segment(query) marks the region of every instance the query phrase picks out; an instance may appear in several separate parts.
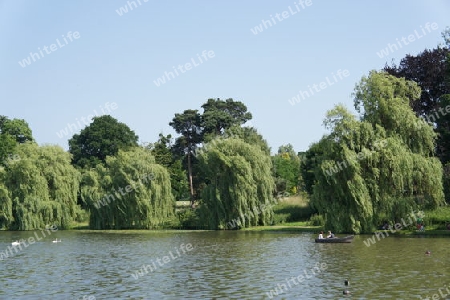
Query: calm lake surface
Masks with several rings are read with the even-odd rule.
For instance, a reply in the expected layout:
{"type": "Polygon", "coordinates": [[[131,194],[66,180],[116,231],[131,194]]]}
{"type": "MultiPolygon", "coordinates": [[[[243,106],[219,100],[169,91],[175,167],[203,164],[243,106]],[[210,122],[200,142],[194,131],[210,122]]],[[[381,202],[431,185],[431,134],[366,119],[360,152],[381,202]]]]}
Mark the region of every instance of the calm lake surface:
{"type": "MultiPolygon", "coordinates": [[[[7,251],[13,241],[38,235],[42,239],[13,253],[12,257],[2,257],[0,276],[0,299],[212,299],[270,299],[269,295],[277,299],[423,299],[441,291],[446,295],[446,287],[450,286],[449,238],[405,238],[387,237],[368,247],[363,242],[371,236],[356,236],[352,244],[314,244],[315,234],[272,232],[239,232],[235,231],[203,232],[126,231],[122,232],[88,231],[57,231],[44,238],[41,232],[0,232],[0,253],[7,251]],[[343,295],[344,287],[350,291],[351,295],[343,295]],[[347,288],[343,285],[347,278],[351,282],[347,288]],[[61,243],[52,243],[55,238],[61,239],[61,243]],[[431,255],[424,255],[427,250],[431,251],[431,255]]],[[[436,299],[450,299],[443,297],[436,299]]]]}

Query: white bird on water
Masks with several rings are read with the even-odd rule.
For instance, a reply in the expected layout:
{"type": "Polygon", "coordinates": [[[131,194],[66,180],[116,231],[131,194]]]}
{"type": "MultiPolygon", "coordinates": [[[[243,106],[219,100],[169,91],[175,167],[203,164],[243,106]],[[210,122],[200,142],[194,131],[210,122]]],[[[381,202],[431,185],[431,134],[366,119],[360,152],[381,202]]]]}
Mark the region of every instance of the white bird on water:
{"type": "Polygon", "coordinates": [[[56,239],[52,242],[55,243],[61,242],[61,239],[57,240],[59,239],[56,239]]]}
{"type": "Polygon", "coordinates": [[[12,246],[19,246],[20,244],[20,242],[16,240],[17,241],[12,242],[12,246]]]}

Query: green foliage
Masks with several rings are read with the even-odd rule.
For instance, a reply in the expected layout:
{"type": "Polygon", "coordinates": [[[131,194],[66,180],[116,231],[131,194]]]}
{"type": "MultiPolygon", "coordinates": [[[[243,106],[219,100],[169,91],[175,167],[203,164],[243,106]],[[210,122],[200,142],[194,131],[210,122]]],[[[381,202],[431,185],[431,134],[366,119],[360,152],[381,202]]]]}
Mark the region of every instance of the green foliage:
{"type": "Polygon", "coordinates": [[[300,166],[300,175],[302,179],[303,188],[306,193],[311,196],[313,193],[313,189],[315,182],[315,172],[316,168],[320,165],[320,159],[323,155],[323,152],[319,143],[313,143],[308,150],[304,154],[300,166]]]}
{"type": "Polygon", "coordinates": [[[325,226],[325,220],[322,215],[317,214],[313,214],[310,218],[310,224],[313,226],[325,226]]]}
{"type": "Polygon", "coordinates": [[[6,185],[5,184],[6,177],[6,173],[5,169],[0,166],[0,229],[4,228],[8,228],[8,227],[13,221],[13,210],[11,197],[6,185]]]}
{"type": "Polygon", "coordinates": [[[171,183],[172,191],[174,198],[178,200],[185,199],[189,197],[189,186],[186,173],[183,167],[182,163],[183,159],[173,155],[171,147],[172,138],[170,134],[166,136],[159,134],[159,139],[156,143],[152,144],[149,148],[152,154],[155,158],[155,162],[165,167],[169,171],[171,179],[171,183]]]}
{"type": "Polygon", "coordinates": [[[447,26],[445,30],[441,33],[443,39],[444,39],[447,49],[450,49],[450,27],[447,26]]]}
{"type": "Polygon", "coordinates": [[[13,136],[6,134],[0,134],[0,166],[7,166],[9,158],[16,154],[15,150],[17,143],[14,138],[13,136]]]}
{"type": "Polygon", "coordinates": [[[88,170],[83,173],[81,192],[81,198],[86,204],[90,211],[89,227],[93,229],[145,229],[154,228],[162,225],[173,216],[175,204],[171,189],[170,176],[167,170],[160,165],[156,164],[154,158],[149,151],[142,148],[134,148],[129,151],[121,151],[115,156],[107,157],[105,166],[99,165],[94,169],[88,170]]]}
{"type": "Polygon", "coordinates": [[[69,151],[73,156],[73,164],[81,168],[88,167],[94,167],[100,163],[105,163],[107,156],[113,156],[117,154],[119,150],[126,150],[137,146],[138,137],[126,124],[119,122],[114,118],[108,115],[98,117],[94,117],[92,124],[81,130],[80,134],[75,134],[69,141],[69,151]]]}
{"type": "Polygon", "coordinates": [[[43,228],[47,225],[53,224],[61,228],[68,228],[81,209],[77,206],[77,192],[79,188],[80,174],[70,163],[71,159],[70,155],[58,146],[46,146],[40,147],[33,143],[25,143],[17,146],[17,152],[20,159],[10,161],[7,171],[0,171],[0,210],[2,214],[0,218],[1,227],[5,227],[14,230],[31,230],[43,228]]]}
{"type": "MultiPolygon", "coordinates": [[[[386,72],[399,78],[404,78],[415,82],[421,87],[421,94],[420,99],[412,101],[409,104],[416,114],[423,117],[432,127],[438,135],[436,141],[435,154],[445,166],[450,160],[450,145],[449,141],[450,133],[450,117],[447,110],[450,103],[450,51],[449,44],[450,30],[448,28],[441,33],[446,43],[446,47],[439,46],[434,49],[427,49],[415,56],[408,55],[401,60],[398,66],[394,65],[383,68],[386,72]]],[[[448,187],[450,179],[450,173],[444,172],[444,183],[448,187]]],[[[450,189],[446,187],[445,190],[447,201],[450,201],[450,189]]]]}
{"type": "Polygon", "coordinates": [[[204,134],[222,135],[223,131],[233,126],[238,126],[243,124],[252,119],[251,113],[247,111],[247,107],[241,101],[235,101],[230,98],[225,100],[215,99],[208,99],[206,103],[202,105],[204,111],[201,117],[202,119],[202,125],[204,134]]]}
{"type": "MultiPolygon", "coordinates": [[[[213,147],[216,143],[227,139],[232,138],[240,139],[249,144],[259,147],[266,155],[270,155],[270,149],[268,145],[266,140],[259,134],[255,128],[249,127],[242,127],[237,125],[226,129],[222,135],[217,135],[211,134],[205,137],[202,147],[198,147],[195,152],[195,159],[202,153],[206,152],[209,148],[213,147]]],[[[195,173],[197,174],[194,178],[194,183],[195,181],[198,190],[202,191],[206,184],[208,180],[200,165],[195,162],[194,167],[195,173]]]]}
{"type": "MultiPolygon", "coordinates": [[[[240,139],[249,144],[257,146],[267,155],[270,155],[270,148],[267,142],[262,135],[258,133],[257,129],[250,127],[232,126],[225,131],[222,137],[226,139],[227,138],[236,138],[240,139]]],[[[222,136],[215,136],[214,139],[220,138],[222,136]]],[[[213,139],[210,143],[214,141],[213,139]]]]}
{"type": "MultiPolygon", "coordinates": [[[[176,114],[169,125],[173,127],[181,136],[176,139],[175,143],[172,148],[174,154],[182,158],[188,174],[189,189],[191,201],[191,205],[194,206],[196,200],[200,195],[205,183],[196,158],[196,152],[198,145],[210,141],[216,137],[222,135],[233,126],[238,127],[252,118],[251,113],[247,112],[247,107],[241,102],[230,99],[225,100],[215,99],[209,99],[202,105],[203,111],[202,115],[196,110],[186,110],[180,114],[176,114]]],[[[254,138],[256,136],[248,132],[241,132],[254,138]]]]}
{"type": "Polygon", "coordinates": [[[442,180],[442,166],[436,158],[432,157],[434,146],[435,134],[430,126],[416,126],[420,121],[409,107],[409,101],[415,101],[420,95],[420,90],[416,84],[383,73],[371,72],[368,78],[363,78],[355,90],[355,107],[361,114],[361,120],[357,120],[341,105],[328,112],[325,124],[332,132],[324,137],[313,147],[316,155],[312,164],[314,175],[313,193],[311,199],[312,206],[326,219],[326,227],[338,232],[370,232],[382,221],[379,216],[387,216],[391,219],[399,219],[406,216],[411,211],[420,207],[435,208],[443,203],[442,180]]]}
{"type": "Polygon", "coordinates": [[[288,212],[276,212],[274,211],[273,221],[271,225],[281,225],[289,222],[290,213],[288,212]]]}
{"type": "Polygon", "coordinates": [[[379,73],[372,71],[368,77],[363,77],[360,84],[355,88],[355,107],[362,116],[361,120],[370,123],[372,128],[381,127],[386,131],[388,135],[401,139],[404,144],[414,153],[427,156],[433,155],[435,146],[434,144],[436,136],[431,126],[419,126],[421,121],[411,109],[409,103],[416,100],[420,97],[421,91],[418,85],[414,82],[394,77],[382,72],[379,73]]]}
{"type": "Polygon", "coordinates": [[[304,221],[308,220],[311,215],[313,211],[311,207],[307,206],[302,206],[290,204],[280,203],[273,207],[274,215],[274,219],[275,219],[274,223],[277,224],[277,219],[284,221],[281,223],[288,222],[293,222],[304,221]]]}
{"type": "Polygon", "coordinates": [[[25,120],[21,119],[14,119],[10,120],[4,116],[0,116],[0,134],[2,135],[6,134],[14,138],[17,143],[21,143],[30,142],[34,141],[32,136],[32,132],[28,124],[25,120]]]}
{"type": "Polygon", "coordinates": [[[444,165],[450,162],[450,114],[446,112],[449,111],[450,105],[450,94],[442,95],[439,105],[439,109],[432,115],[427,117],[426,121],[435,121],[436,126],[435,130],[438,135],[437,142],[437,146],[436,153],[439,158],[444,165]]]}
{"type": "Polygon", "coordinates": [[[270,170],[271,166],[270,157],[261,151],[259,147],[248,144],[239,139],[231,138],[227,139],[219,139],[204,152],[199,155],[200,162],[208,180],[208,184],[203,191],[201,206],[208,214],[201,216],[211,229],[223,229],[227,227],[227,223],[237,219],[242,227],[268,224],[272,223],[273,213],[271,206],[274,201],[273,197],[274,185],[270,170]]]}
{"type": "Polygon", "coordinates": [[[274,156],[272,156],[273,170],[273,175],[275,179],[277,192],[288,192],[291,194],[296,194],[298,189],[300,173],[300,160],[294,151],[292,145],[289,144],[285,146],[280,146],[278,153],[274,156]]]}
{"type": "Polygon", "coordinates": [[[189,229],[205,229],[205,227],[201,222],[199,215],[199,211],[198,210],[194,210],[190,208],[189,208],[178,211],[177,214],[176,212],[179,221],[180,227],[180,228],[188,230],[189,229]]]}
{"type": "Polygon", "coordinates": [[[309,204],[309,200],[306,198],[298,195],[294,196],[288,196],[290,195],[282,196],[277,197],[277,203],[273,206],[274,216],[274,224],[284,223],[287,222],[291,223],[296,222],[303,222],[308,221],[310,217],[314,212],[312,208],[309,204]]]}
{"type": "Polygon", "coordinates": [[[429,228],[431,227],[435,229],[445,230],[449,230],[450,228],[450,206],[445,206],[447,207],[441,207],[437,209],[431,210],[425,210],[424,213],[425,215],[423,219],[424,225],[429,228]]]}
{"type": "Polygon", "coordinates": [[[186,172],[183,167],[181,159],[177,159],[169,166],[167,168],[170,174],[171,180],[172,191],[175,199],[178,200],[183,200],[189,198],[189,184],[187,179],[186,172]]]}
{"type": "Polygon", "coordinates": [[[17,144],[22,143],[29,142],[33,142],[32,132],[28,125],[27,121],[20,119],[14,119],[10,120],[5,116],[0,116],[0,165],[5,167],[8,165],[8,161],[12,158],[17,156],[16,149],[17,144]]]}
{"type": "Polygon", "coordinates": [[[450,49],[443,47],[438,47],[434,49],[427,49],[415,56],[407,55],[401,60],[398,66],[394,64],[391,66],[386,65],[384,70],[391,75],[416,82],[421,89],[422,92],[419,99],[414,100],[409,103],[414,112],[418,115],[424,116],[433,114],[439,107],[440,97],[450,93],[450,84],[446,83],[445,79],[448,68],[446,62],[450,49]]]}
{"type": "Polygon", "coordinates": [[[181,144],[183,147],[183,152],[185,153],[192,152],[195,148],[196,144],[200,143],[202,140],[202,136],[201,117],[197,110],[185,110],[182,114],[176,113],[173,119],[169,124],[177,133],[182,135],[183,139],[181,144]]]}
{"type": "Polygon", "coordinates": [[[186,110],[181,114],[175,114],[175,116],[169,124],[179,134],[182,136],[177,139],[174,146],[176,152],[180,153],[181,157],[186,158],[190,192],[190,197],[192,205],[194,205],[195,194],[194,190],[192,161],[193,159],[193,154],[198,144],[202,141],[203,135],[201,124],[201,117],[197,110],[186,110]]]}
{"type": "Polygon", "coordinates": [[[172,162],[173,161],[171,149],[172,137],[170,134],[166,136],[165,136],[161,133],[160,132],[158,141],[152,144],[151,144],[147,147],[151,152],[155,159],[156,163],[160,164],[164,166],[169,166],[172,162]]]}

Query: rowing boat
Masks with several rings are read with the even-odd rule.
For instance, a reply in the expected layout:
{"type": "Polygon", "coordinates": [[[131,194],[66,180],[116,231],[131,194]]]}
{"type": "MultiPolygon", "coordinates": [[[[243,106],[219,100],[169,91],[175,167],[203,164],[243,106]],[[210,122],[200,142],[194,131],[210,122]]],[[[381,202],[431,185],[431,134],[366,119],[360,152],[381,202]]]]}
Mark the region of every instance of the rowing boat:
{"type": "Polygon", "coordinates": [[[333,238],[329,238],[317,239],[319,238],[315,239],[316,244],[317,243],[350,243],[353,241],[354,235],[350,235],[342,238],[336,238],[338,237],[333,238]]]}

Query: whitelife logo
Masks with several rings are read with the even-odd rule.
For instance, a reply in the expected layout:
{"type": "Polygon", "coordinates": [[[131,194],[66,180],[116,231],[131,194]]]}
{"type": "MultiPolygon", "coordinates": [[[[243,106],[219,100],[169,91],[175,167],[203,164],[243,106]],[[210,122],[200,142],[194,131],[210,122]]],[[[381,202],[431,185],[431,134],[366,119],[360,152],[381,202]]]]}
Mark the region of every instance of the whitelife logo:
{"type": "Polygon", "coordinates": [[[76,123],[67,123],[67,126],[58,132],[56,132],[56,135],[60,138],[62,138],[70,134],[72,134],[76,132],[82,128],[83,127],[89,125],[92,120],[93,117],[98,116],[110,114],[112,110],[118,109],[118,105],[114,102],[111,103],[107,102],[104,105],[104,107],[100,106],[99,107],[101,110],[101,114],[98,113],[96,109],[94,109],[93,114],[89,114],[86,119],[84,116],[79,119],[77,117],[76,119],[76,123]],[[80,123],[80,119],[81,120],[82,123],[80,123]]]}
{"type": "Polygon", "coordinates": [[[405,37],[400,38],[400,41],[397,37],[396,39],[396,43],[392,44],[388,43],[386,48],[382,49],[378,52],[376,54],[381,58],[383,58],[403,47],[408,45],[416,40],[420,39],[425,36],[433,30],[437,30],[438,28],[438,24],[434,22],[430,24],[430,22],[428,22],[424,25],[425,29],[421,26],[420,27],[422,35],[416,30],[414,30],[414,33],[407,36],[407,38],[405,37]]]}
{"type": "Polygon", "coordinates": [[[168,82],[169,81],[174,78],[180,76],[178,69],[181,73],[185,73],[193,68],[192,67],[192,66],[196,67],[209,60],[207,59],[209,58],[211,59],[215,57],[215,55],[214,51],[210,50],[208,51],[204,50],[201,55],[201,58],[197,52],[197,58],[199,63],[195,63],[198,61],[193,58],[191,58],[190,62],[188,62],[183,65],[179,64],[177,68],[173,65],[173,71],[175,72],[176,76],[175,76],[173,72],[169,71],[169,72],[166,71],[163,76],[153,81],[156,86],[160,88],[161,85],[166,83],[166,78],[168,82]]]}
{"type": "Polygon", "coordinates": [[[336,71],[336,76],[333,72],[332,75],[332,80],[327,76],[326,78],[325,76],[325,81],[323,81],[318,84],[313,84],[312,86],[308,85],[308,90],[306,91],[300,90],[298,94],[290,99],[288,99],[288,102],[293,106],[297,103],[301,103],[301,100],[305,100],[310,97],[311,97],[316,93],[318,93],[323,90],[331,86],[349,76],[350,76],[350,72],[346,69],[342,70],[340,69],[336,71]]]}
{"type": "Polygon", "coordinates": [[[264,30],[269,28],[277,24],[277,19],[279,23],[280,22],[304,10],[308,7],[312,5],[312,0],[308,0],[304,1],[302,0],[297,1],[299,2],[294,2],[295,8],[294,10],[291,6],[288,6],[288,10],[283,11],[280,15],[280,13],[276,13],[274,19],[274,15],[270,15],[270,20],[261,20],[261,23],[253,28],[250,29],[253,34],[256,35],[263,32],[264,30]]]}
{"type": "Polygon", "coordinates": [[[127,5],[126,5],[115,10],[117,14],[121,17],[122,16],[135,8],[138,8],[138,6],[135,2],[139,3],[139,6],[143,5],[142,2],[146,3],[147,2],[150,0],[137,0],[135,1],[127,1],[127,5]],[[132,5],[134,5],[134,8],[133,7],[132,5]]]}
{"type": "Polygon", "coordinates": [[[73,34],[70,30],[66,35],[62,34],[63,40],[65,42],[61,42],[58,37],[58,39],[56,39],[56,44],[51,44],[49,47],[45,45],[42,49],[38,46],[38,53],[36,53],[30,52],[30,55],[26,58],[25,58],[18,62],[21,67],[24,68],[29,65],[31,65],[31,63],[41,59],[45,56],[44,52],[48,55],[64,47],[69,44],[69,40],[71,42],[80,38],[80,35],[78,31],[73,32],[73,34]]]}
{"type": "Polygon", "coordinates": [[[2,252],[0,252],[0,261],[1,261],[13,256],[21,251],[22,251],[31,245],[47,237],[46,233],[46,231],[49,237],[52,233],[52,232],[56,232],[58,229],[56,225],[49,225],[51,226],[46,225],[45,230],[40,230],[40,232],[36,231],[34,231],[34,236],[35,237],[31,236],[26,240],[24,239],[20,241],[19,245],[8,246],[8,248],[2,252]],[[23,244],[24,248],[22,250],[22,246],[23,244]],[[28,240],[28,245],[27,243],[28,240]],[[13,252],[14,249],[14,254],[13,252]]]}
{"type": "MultiPolygon", "coordinates": [[[[181,257],[182,254],[186,254],[186,252],[190,252],[195,248],[189,243],[185,244],[181,244],[179,248],[180,249],[176,248],[175,248],[177,256],[173,254],[172,251],[169,251],[169,255],[165,256],[161,258],[157,258],[156,261],[158,264],[161,267],[176,259],[181,257]],[[181,254],[179,250],[179,249],[183,252],[181,254]]],[[[155,262],[155,261],[151,260],[151,264],[147,265],[143,265],[140,269],[141,270],[136,271],[132,274],[131,274],[133,278],[137,280],[138,278],[143,276],[149,273],[149,269],[151,273],[152,272],[156,271],[158,268],[155,262]]]]}

